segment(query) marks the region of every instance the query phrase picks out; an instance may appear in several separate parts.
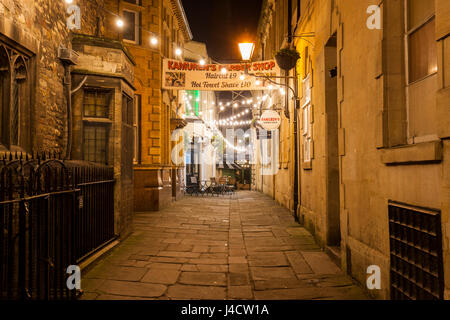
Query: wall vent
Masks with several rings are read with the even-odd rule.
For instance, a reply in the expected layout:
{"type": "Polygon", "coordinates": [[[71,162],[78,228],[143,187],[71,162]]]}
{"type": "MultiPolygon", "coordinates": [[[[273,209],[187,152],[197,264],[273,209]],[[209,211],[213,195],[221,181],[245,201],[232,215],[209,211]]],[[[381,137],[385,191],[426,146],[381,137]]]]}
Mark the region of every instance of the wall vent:
{"type": "Polygon", "coordinates": [[[389,202],[389,209],[390,264],[391,299],[396,300],[428,300],[443,299],[443,269],[441,223],[440,211],[421,208],[394,202],[389,202]]]}

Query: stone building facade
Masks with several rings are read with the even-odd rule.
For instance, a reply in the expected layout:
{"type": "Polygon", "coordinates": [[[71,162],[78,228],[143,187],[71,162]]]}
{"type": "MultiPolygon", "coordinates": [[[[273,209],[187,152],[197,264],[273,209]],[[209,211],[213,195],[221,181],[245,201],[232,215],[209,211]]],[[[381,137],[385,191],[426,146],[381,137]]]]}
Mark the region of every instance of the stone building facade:
{"type": "MultiPolygon", "coordinates": [[[[133,210],[133,189],[132,160],[125,157],[133,152],[122,147],[129,145],[123,143],[127,138],[132,140],[132,132],[123,137],[122,113],[124,109],[121,92],[126,91],[130,100],[134,100],[134,63],[132,57],[124,49],[121,43],[105,39],[105,23],[108,18],[103,1],[79,0],[68,5],[65,1],[47,0],[0,0],[0,90],[1,94],[0,121],[0,151],[5,151],[34,153],[41,152],[61,154],[61,158],[96,162],[114,167],[116,183],[115,188],[115,231],[117,235],[126,236],[131,230],[133,210]],[[116,93],[111,102],[111,109],[105,119],[96,116],[85,118],[84,102],[89,92],[95,89],[105,87],[105,79],[117,79],[111,88],[116,93]],[[86,129],[94,117],[97,123],[111,127],[103,140],[110,145],[108,151],[98,146],[98,154],[86,152],[86,129]],[[105,153],[105,159],[97,159],[96,155],[105,153]],[[111,120],[110,125],[104,122],[111,120]]],[[[91,141],[92,151],[101,139],[96,136],[91,141]]]]}
{"type": "MultiPolygon", "coordinates": [[[[261,109],[277,110],[281,117],[281,124],[278,132],[272,132],[273,136],[269,139],[258,139],[254,141],[256,155],[260,155],[268,151],[273,154],[270,162],[260,156],[255,158],[254,173],[254,188],[271,196],[280,204],[292,210],[295,204],[294,197],[295,160],[294,129],[293,120],[295,110],[291,92],[287,97],[285,87],[273,85],[273,90],[264,92],[256,92],[255,96],[262,98],[266,95],[270,97],[261,103],[261,109]],[[283,88],[283,94],[277,89],[283,88]]],[[[255,61],[274,59],[274,52],[289,45],[287,36],[288,32],[287,14],[288,10],[288,1],[281,1],[269,0],[263,2],[262,10],[258,26],[254,58],[255,61]]],[[[262,110],[252,110],[255,117],[261,116],[262,110]]],[[[276,83],[285,84],[286,79],[273,79],[276,83]]],[[[294,88],[293,80],[289,79],[288,84],[294,88]]],[[[281,75],[293,76],[293,72],[281,75]]]]}
{"type": "MultiPolygon", "coordinates": [[[[1,0],[0,5],[0,27],[2,88],[1,137],[0,149],[7,150],[33,152],[56,152],[64,154],[67,148],[67,119],[66,114],[67,104],[63,79],[65,75],[64,63],[58,58],[59,47],[71,48],[70,31],[67,26],[67,5],[64,1],[42,0],[1,0]],[[9,94],[16,84],[19,90],[14,102],[9,94]],[[15,71],[21,75],[15,80],[10,80],[15,71]]],[[[81,0],[77,2],[81,10],[81,32],[88,34],[94,34],[102,28],[102,19],[97,8],[102,6],[102,1],[97,1],[96,5],[87,0],[81,0]]]]}
{"type": "MultiPolygon", "coordinates": [[[[174,54],[176,49],[183,50],[183,44],[193,38],[180,0],[132,0],[126,1],[106,0],[108,10],[122,18],[125,24],[121,30],[116,27],[116,19],[109,20],[107,29],[111,38],[123,41],[136,62],[135,82],[138,110],[136,150],[134,172],[135,170],[135,210],[139,211],[158,210],[170,204],[173,198],[180,195],[184,166],[176,166],[172,163],[171,156],[172,146],[179,141],[171,141],[173,131],[183,125],[181,105],[181,96],[178,91],[162,90],[161,85],[161,70],[163,57],[172,58],[183,58],[174,54]]],[[[182,139],[181,135],[174,138],[182,139]]]]}
{"type": "Polygon", "coordinates": [[[134,134],[135,105],[134,70],[135,62],[124,46],[120,41],[79,34],[72,34],[72,46],[77,55],[77,64],[71,69],[72,81],[72,111],[72,136],[71,158],[98,163],[114,167],[115,186],[114,191],[115,233],[123,238],[130,234],[133,220],[133,176],[134,134]]]}
{"type": "Polygon", "coordinates": [[[444,0],[417,1],[413,0],[368,1],[352,0],[307,0],[292,2],[284,21],[291,21],[292,40],[301,56],[296,68],[298,97],[301,102],[297,105],[298,139],[298,207],[294,209],[298,219],[310,230],[321,245],[337,258],[344,270],[355,278],[374,298],[450,298],[449,183],[448,143],[450,114],[449,74],[450,4],[444,0]],[[380,267],[381,283],[380,289],[369,290],[366,286],[369,266],[380,267]]]}

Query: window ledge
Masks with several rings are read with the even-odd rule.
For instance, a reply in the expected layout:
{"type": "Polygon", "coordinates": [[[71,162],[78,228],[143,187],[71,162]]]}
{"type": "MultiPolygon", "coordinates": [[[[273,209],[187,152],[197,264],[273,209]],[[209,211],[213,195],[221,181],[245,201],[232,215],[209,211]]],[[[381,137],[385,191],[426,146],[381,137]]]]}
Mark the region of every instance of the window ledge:
{"type": "Polygon", "coordinates": [[[441,141],[433,141],[429,142],[416,144],[392,148],[384,149],[380,149],[381,153],[381,160],[384,164],[389,165],[402,165],[420,163],[432,163],[441,162],[443,155],[442,150],[442,146],[441,141]]]}

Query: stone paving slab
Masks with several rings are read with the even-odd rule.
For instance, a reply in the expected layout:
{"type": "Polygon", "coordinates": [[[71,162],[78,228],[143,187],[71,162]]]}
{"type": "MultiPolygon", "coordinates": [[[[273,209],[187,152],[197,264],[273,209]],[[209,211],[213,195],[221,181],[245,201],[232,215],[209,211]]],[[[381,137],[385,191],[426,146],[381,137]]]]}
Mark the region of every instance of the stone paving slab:
{"type": "Polygon", "coordinates": [[[189,299],[210,299],[214,300],[237,299],[368,299],[364,293],[317,245],[309,232],[295,222],[290,212],[265,195],[255,192],[241,191],[231,197],[187,197],[175,203],[171,207],[158,212],[138,212],[135,216],[135,230],[131,235],[94,265],[82,272],[82,288],[84,292],[82,299],[89,300],[189,299]]]}

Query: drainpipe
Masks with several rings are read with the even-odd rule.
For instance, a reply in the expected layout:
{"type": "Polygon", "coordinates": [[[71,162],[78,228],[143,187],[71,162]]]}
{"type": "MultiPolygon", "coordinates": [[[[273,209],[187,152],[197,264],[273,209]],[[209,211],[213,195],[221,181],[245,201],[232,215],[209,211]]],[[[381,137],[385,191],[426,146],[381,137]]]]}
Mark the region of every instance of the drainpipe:
{"type": "MultiPolygon", "coordinates": [[[[294,207],[294,217],[297,223],[299,222],[299,218],[297,214],[300,193],[299,184],[299,173],[298,144],[298,115],[297,108],[299,104],[298,98],[295,98],[294,108],[293,113],[294,139],[294,184],[293,197],[294,201],[293,205],[294,207]]],[[[294,84],[295,96],[297,97],[298,95],[297,76],[297,72],[294,68],[294,84]]]]}
{"type": "Polygon", "coordinates": [[[66,159],[70,159],[72,143],[72,112],[71,89],[72,84],[71,79],[71,68],[70,64],[65,63],[64,65],[65,73],[64,80],[65,92],[67,104],[67,125],[68,131],[66,149],[66,153],[65,157],[66,159]]]}
{"type": "MultiPolygon", "coordinates": [[[[293,109],[294,150],[294,170],[293,203],[293,214],[296,222],[300,222],[297,213],[300,192],[299,187],[299,176],[298,163],[299,165],[298,156],[298,131],[297,133],[298,126],[297,122],[298,118],[297,109],[299,103],[298,99],[297,72],[296,68],[294,68],[294,85],[295,97],[293,109]]],[[[288,42],[291,46],[293,37],[292,30],[292,23],[291,25],[292,17],[292,2],[288,0],[288,42]]],[[[288,91],[286,88],[286,111],[289,115],[288,104],[288,91]]],[[[289,80],[286,78],[286,86],[289,80]]],[[[300,8],[296,9],[300,11],[300,8]]]]}
{"type": "Polygon", "coordinates": [[[65,93],[67,105],[67,122],[68,134],[66,148],[66,153],[65,157],[66,159],[70,158],[72,143],[72,113],[71,88],[72,84],[71,77],[71,66],[77,64],[78,58],[78,54],[74,51],[61,45],[58,52],[58,58],[62,61],[64,68],[64,75],[63,84],[65,88],[65,93]]]}

